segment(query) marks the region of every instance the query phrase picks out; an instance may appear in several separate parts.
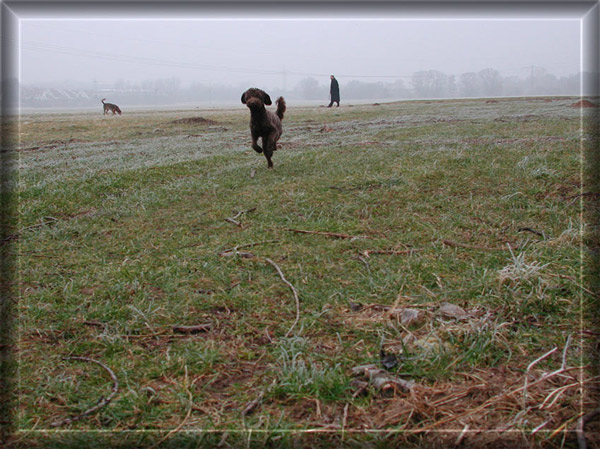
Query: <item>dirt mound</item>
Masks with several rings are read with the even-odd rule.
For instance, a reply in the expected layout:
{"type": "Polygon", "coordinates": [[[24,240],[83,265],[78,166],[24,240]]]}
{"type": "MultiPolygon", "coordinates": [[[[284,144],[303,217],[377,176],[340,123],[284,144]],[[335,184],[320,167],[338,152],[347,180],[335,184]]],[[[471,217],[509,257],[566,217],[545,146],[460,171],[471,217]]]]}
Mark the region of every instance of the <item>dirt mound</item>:
{"type": "Polygon", "coordinates": [[[204,117],[191,117],[187,118],[184,118],[175,120],[169,123],[176,124],[202,124],[213,125],[219,123],[212,120],[203,118],[204,117]]]}
{"type": "Polygon", "coordinates": [[[581,100],[578,102],[574,103],[570,105],[570,107],[577,108],[584,108],[597,107],[599,106],[586,100],[581,100]]]}

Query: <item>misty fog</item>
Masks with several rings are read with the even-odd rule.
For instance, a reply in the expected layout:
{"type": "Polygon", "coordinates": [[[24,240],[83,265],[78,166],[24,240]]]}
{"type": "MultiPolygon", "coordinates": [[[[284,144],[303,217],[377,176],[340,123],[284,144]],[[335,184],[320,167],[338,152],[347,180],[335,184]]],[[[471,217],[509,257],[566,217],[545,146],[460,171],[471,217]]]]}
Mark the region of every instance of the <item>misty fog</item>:
{"type": "Polygon", "coordinates": [[[123,19],[26,19],[19,22],[19,80],[9,80],[19,88],[21,107],[99,107],[101,97],[129,107],[148,105],[231,105],[239,103],[240,93],[248,87],[256,86],[301,103],[324,104],[328,102],[330,73],[340,81],[342,103],[353,101],[387,101],[418,98],[486,97],[533,95],[579,95],[596,75],[582,71],[581,50],[581,21],[573,19],[401,19],[210,19],[123,19]]]}

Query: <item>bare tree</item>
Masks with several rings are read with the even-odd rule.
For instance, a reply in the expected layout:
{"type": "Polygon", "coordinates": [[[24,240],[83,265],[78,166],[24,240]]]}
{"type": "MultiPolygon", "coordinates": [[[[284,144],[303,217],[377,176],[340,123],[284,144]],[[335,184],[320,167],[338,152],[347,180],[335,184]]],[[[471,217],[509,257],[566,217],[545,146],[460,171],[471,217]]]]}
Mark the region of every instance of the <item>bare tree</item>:
{"type": "Polygon", "coordinates": [[[452,96],[455,94],[456,84],[454,76],[450,76],[440,71],[434,70],[416,72],[413,77],[411,83],[416,92],[417,96],[421,98],[442,98],[452,96]]]}
{"type": "Polygon", "coordinates": [[[486,68],[477,73],[481,83],[482,91],[483,95],[488,96],[498,96],[502,95],[502,78],[497,70],[490,68],[486,68]]]}
{"type": "Polygon", "coordinates": [[[459,92],[461,96],[466,97],[480,97],[482,92],[480,79],[476,72],[468,72],[460,75],[459,82],[459,92]]]}

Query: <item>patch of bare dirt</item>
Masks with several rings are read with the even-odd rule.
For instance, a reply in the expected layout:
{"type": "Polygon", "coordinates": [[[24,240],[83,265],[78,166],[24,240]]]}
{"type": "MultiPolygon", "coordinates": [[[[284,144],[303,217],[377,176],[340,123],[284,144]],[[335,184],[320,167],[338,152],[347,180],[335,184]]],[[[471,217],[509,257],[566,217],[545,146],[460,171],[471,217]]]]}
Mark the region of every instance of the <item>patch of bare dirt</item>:
{"type": "Polygon", "coordinates": [[[38,150],[45,150],[54,149],[60,147],[65,146],[71,143],[80,143],[85,141],[79,139],[72,138],[67,140],[53,140],[45,143],[39,146],[30,147],[24,148],[19,148],[18,151],[26,152],[38,150]]]}
{"type": "Polygon", "coordinates": [[[597,107],[599,106],[587,100],[581,100],[577,102],[570,105],[570,107],[577,108],[588,108],[597,107]]]}
{"type": "Polygon", "coordinates": [[[170,123],[173,124],[198,124],[213,125],[218,124],[218,122],[208,119],[201,117],[187,117],[189,118],[184,118],[171,121],[170,123]]]}

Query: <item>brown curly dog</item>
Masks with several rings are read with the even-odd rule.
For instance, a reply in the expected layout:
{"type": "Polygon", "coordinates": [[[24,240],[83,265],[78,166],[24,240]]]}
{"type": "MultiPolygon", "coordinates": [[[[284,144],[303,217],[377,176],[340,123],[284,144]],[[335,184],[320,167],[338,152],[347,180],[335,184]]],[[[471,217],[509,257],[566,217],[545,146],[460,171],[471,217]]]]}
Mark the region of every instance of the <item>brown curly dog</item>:
{"type": "Polygon", "coordinates": [[[268,94],[262,90],[257,88],[250,88],[241,95],[241,102],[247,105],[251,112],[250,125],[252,141],[252,148],[259,153],[264,153],[268,163],[268,168],[272,168],[273,164],[271,159],[274,151],[277,149],[277,143],[282,133],[282,121],[286,108],[286,104],[283,97],[279,97],[276,102],[277,106],[276,112],[268,111],[264,105],[271,105],[272,102],[268,94]],[[262,147],[257,144],[258,138],[262,138],[262,147]]]}

